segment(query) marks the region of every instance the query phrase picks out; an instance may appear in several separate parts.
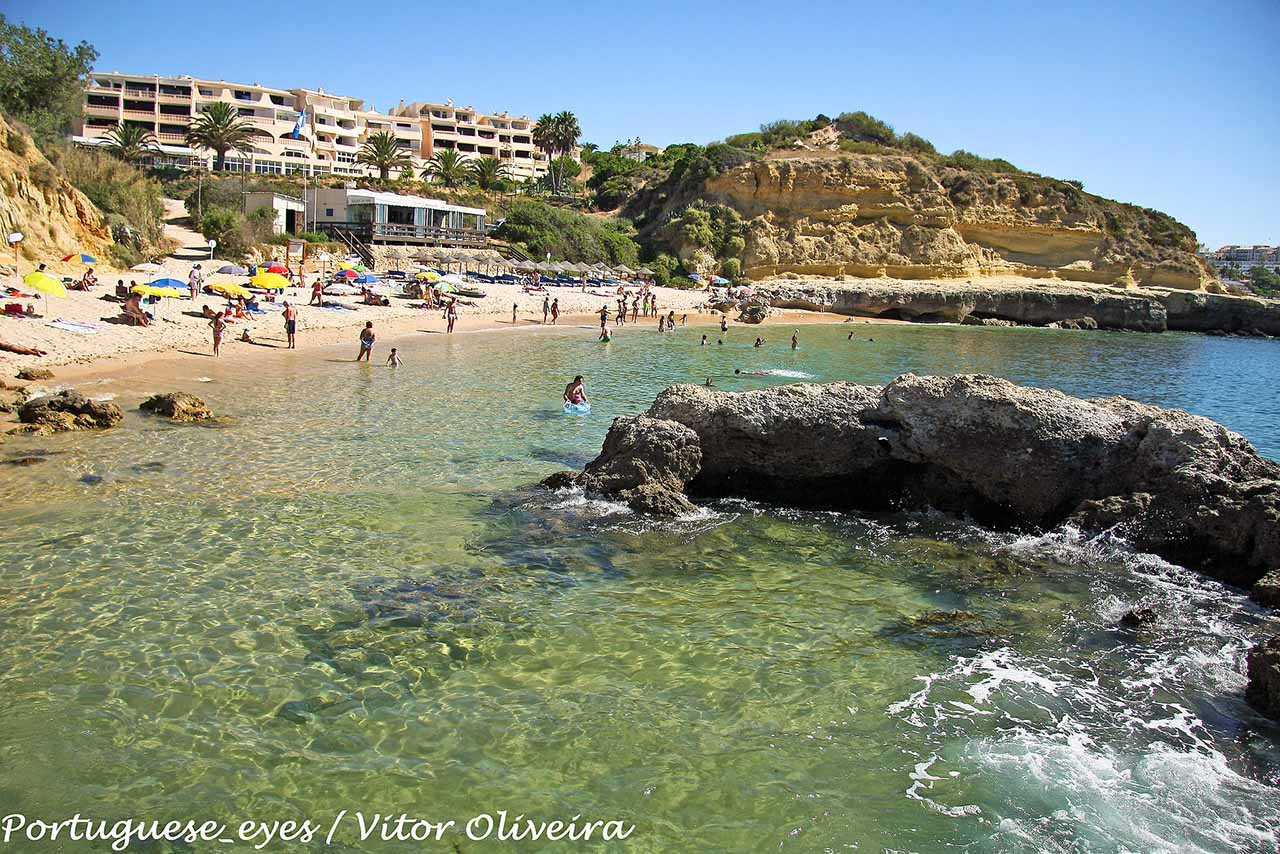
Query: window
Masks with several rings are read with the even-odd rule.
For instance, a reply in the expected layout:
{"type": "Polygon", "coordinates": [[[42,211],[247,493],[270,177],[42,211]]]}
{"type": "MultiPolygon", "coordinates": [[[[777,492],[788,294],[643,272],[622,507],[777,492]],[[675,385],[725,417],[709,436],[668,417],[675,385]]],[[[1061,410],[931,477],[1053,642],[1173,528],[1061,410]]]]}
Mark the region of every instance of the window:
{"type": "Polygon", "coordinates": [[[331,218],[334,216],[334,208],[325,208],[325,216],[331,218]]]}
{"type": "Polygon", "coordinates": [[[234,98],[238,100],[253,100],[252,95],[248,90],[234,90],[234,98]]]}
{"type": "Polygon", "coordinates": [[[272,103],[278,106],[286,106],[286,100],[283,96],[275,95],[270,95],[269,97],[272,103]]]}
{"type": "Polygon", "coordinates": [[[212,89],[202,87],[198,89],[200,96],[207,97],[214,97],[215,93],[212,89]]]}

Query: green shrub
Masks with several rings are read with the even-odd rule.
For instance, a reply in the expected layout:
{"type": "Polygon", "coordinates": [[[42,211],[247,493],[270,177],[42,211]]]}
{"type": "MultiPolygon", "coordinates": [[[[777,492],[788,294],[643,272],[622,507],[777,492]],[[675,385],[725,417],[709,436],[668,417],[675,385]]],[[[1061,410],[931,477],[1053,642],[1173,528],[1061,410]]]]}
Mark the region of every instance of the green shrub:
{"type": "Polygon", "coordinates": [[[83,193],[106,215],[114,215],[137,235],[135,247],[147,255],[161,255],[168,249],[164,234],[164,205],[161,185],[141,170],[104,152],[77,146],[55,145],[46,147],[46,154],[69,183],[83,193]]]}
{"type": "Polygon", "coordinates": [[[721,263],[721,276],[734,282],[742,278],[742,262],[737,258],[728,258],[721,263]]]}
{"type": "Polygon", "coordinates": [[[873,143],[886,146],[891,146],[896,142],[897,137],[892,127],[886,123],[862,111],[843,113],[836,119],[835,124],[843,137],[850,140],[873,143]]]}
{"type": "Polygon", "coordinates": [[[669,254],[662,253],[646,264],[654,273],[655,283],[661,286],[668,286],[679,277],[681,270],[678,259],[669,254]]]}
{"type": "Polygon", "coordinates": [[[917,154],[934,155],[938,154],[932,143],[916,134],[908,132],[901,135],[897,141],[897,146],[906,151],[917,154]]]}
{"type": "Polygon", "coordinates": [[[496,235],[519,245],[530,257],[541,258],[550,253],[553,258],[590,262],[605,262],[636,266],[639,248],[634,238],[635,232],[629,221],[588,216],[574,211],[556,207],[535,199],[521,199],[513,203],[504,223],[496,235]]]}
{"type": "Polygon", "coordinates": [[[20,157],[24,157],[28,150],[28,141],[26,135],[16,127],[10,126],[6,136],[6,146],[11,152],[20,157]]]}

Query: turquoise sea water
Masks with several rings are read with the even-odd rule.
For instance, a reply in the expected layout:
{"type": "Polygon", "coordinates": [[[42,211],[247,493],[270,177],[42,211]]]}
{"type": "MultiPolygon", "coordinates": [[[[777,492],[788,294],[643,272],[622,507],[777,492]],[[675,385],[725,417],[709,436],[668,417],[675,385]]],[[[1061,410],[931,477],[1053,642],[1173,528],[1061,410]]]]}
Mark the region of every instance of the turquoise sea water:
{"type": "MultiPolygon", "coordinates": [[[[102,818],[330,821],[341,810],[459,820],[502,809],[540,819],[622,819],[636,826],[629,839],[593,851],[1274,851],[1280,826],[1280,731],[1243,704],[1243,656],[1250,639],[1275,624],[1234,589],[1069,530],[1017,537],[922,513],[870,518],[721,502],[694,519],[658,525],[586,496],[530,488],[546,474],[593,458],[613,415],[640,412],[665,385],[712,376],[727,390],[808,379],[880,383],[900,373],[986,372],[1087,396],[1118,393],[1211,416],[1280,457],[1280,344],[1193,336],[843,324],[800,328],[801,350],[788,350],[789,329],[766,327],[767,348],[751,349],[755,330],[731,330],[724,345],[697,346],[702,330],[626,330],[605,346],[587,329],[426,337],[403,346],[400,370],[302,356],[273,358],[260,376],[206,361],[179,383],[233,418],[224,428],[173,426],[136,415],[108,433],[9,442],[3,454],[47,453],[43,465],[0,468],[7,537],[0,574],[0,811],[51,820],[77,813],[102,818]],[[1150,638],[1116,628],[1120,614],[1139,603],[1157,608],[1169,625],[1150,638]],[[558,395],[573,373],[585,373],[595,410],[587,417],[562,415],[558,395]],[[733,368],[786,371],[790,376],[731,378],[733,368]]],[[[359,840],[353,820],[336,837],[345,851],[569,850],[569,844],[475,842],[455,833],[438,843],[359,840]]],[[[58,850],[46,844],[10,843],[14,850],[58,850]]],[[[112,395],[111,382],[81,390],[112,395]]]]}

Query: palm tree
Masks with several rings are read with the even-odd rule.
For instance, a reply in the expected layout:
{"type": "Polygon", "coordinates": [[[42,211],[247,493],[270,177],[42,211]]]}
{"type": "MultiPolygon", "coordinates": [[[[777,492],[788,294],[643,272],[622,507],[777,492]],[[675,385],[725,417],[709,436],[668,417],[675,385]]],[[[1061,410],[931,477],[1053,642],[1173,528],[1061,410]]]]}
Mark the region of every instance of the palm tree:
{"type": "Polygon", "coordinates": [[[154,132],[142,125],[121,123],[117,127],[105,135],[104,139],[108,140],[107,145],[116,155],[127,162],[135,164],[146,158],[160,152],[154,132]]]}
{"type": "Polygon", "coordinates": [[[233,150],[240,151],[250,147],[251,138],[257,130],[248,122],[243,120],[230,104],[223,102],[215,102],[205,107],[200,114],[190,124],[186,132],[186,142],[192,147],[212,150],[215,154],[215,170],[220,171],[224,169],[227,152],[233,150]]]}
{"type": "Polygon", "coordinates": [[[488,190],[492,188],[500,181],[508,177],[510,172],[508,164],[495,157],[487,156],[474,159],[469,164],[469,170],[473,179],[481,190],[488,190]]]}
{"type": "Polygon", "coordinates": [[[358,163],[378,168],[380,180],[387,180],[391,169],[403,171],[412,167],[411,159],[406,149],[398,144],[396,137],[391,132],[383,131],[369,136],[362,145],[356,159],[358,163]]]}
{"type": "Polygon", "coordinates": [[[563,111],[555,115],[544,114],[538,119],[532,133],[534,144],[548,155],[550,179],[553,193],[560,194],[563,176],[556,166],[559,157],[571,154],[581,134],[580,125],[575,115],[569,111],[563,111]]]}
{"type": "Polygon", "coordinates": [[[456,187],[466,182],[470,175],[470,170],[466,158],[453,149],[442,149],[433,155],[422,171],[422,177],[427,178],[446,187],[456,187]]]}

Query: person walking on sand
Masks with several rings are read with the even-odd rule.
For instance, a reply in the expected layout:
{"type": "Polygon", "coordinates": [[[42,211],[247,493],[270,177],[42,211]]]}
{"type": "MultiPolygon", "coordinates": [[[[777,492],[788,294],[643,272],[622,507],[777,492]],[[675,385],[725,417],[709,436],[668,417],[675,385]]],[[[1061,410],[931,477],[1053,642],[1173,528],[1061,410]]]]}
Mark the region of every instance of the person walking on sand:
{"type": "Polygon", "coordinates": [[[543,322],[544,326],[548,321],[548,316],[550,312],[550,301],[549,297],[544,296],[543,308],[543,312],[544,316],[543,322]]]}
{"type": "Polygon", "coordinates": [[[311,298],[308,305],[323,305],[323,281],[318,275],[312,286],[311,298]]]}
{"type": "Polygon", "coordinates": [[[513,303],[512,323],[514,326],[517,322],[518,301],[517,303],[513,303]]]}
{"type": "Polygon", "coordinates": [[[552,302],[550,312],[552,325],[557,325],[557,322],[560,311],[557,298],[552,302]]]}
{"type": "Polygon", "coordinates": [[[223,313],[220,312],[215,314],[208,324],[212,328],[213,344],[213,356],[216,357],[220,356],[220,349],[226,326],[226,321],[223,313]]]}
{"type": "Polygon", "coordinates": [[[188,284],[190,298],[193,302],[197,298],[200,287],[200,265],[198,264],[192,267],[189,273],[188,284]]]}
{"type": "Polygon", "coordinates": [[[636,323],[639,311],[640,303],[640,298],[637,294],[632,303],[631,316],[632,323],[636,323]]]}
{"type": "Polygon", "coordinates": [[[397,352],[397,348],[392,347],[386,364],[394,368],[397,368],[402,364],[397,352]]]}
{"type": "Polygon", "coordinates": [[[355,361],[359,362],[362,359],[370,363],[372,350],[376,339],[372,321],[367,321],[359,336],[360,346],[359,352],[355,361]]]}
{"type": "Polygon", "coordinates": [[[287,341],[287,349],[296,349],[295,337],[296,331],[296,307],[287,300],[283,301],[283,319],[287,341]]]}
{"type": "Polygon", "coordinates": [[[456,322],[458,318],[457,304],[457,300],[455,299],[450,301],[446,310],[447,333],[453,333],[456,322]]]}

